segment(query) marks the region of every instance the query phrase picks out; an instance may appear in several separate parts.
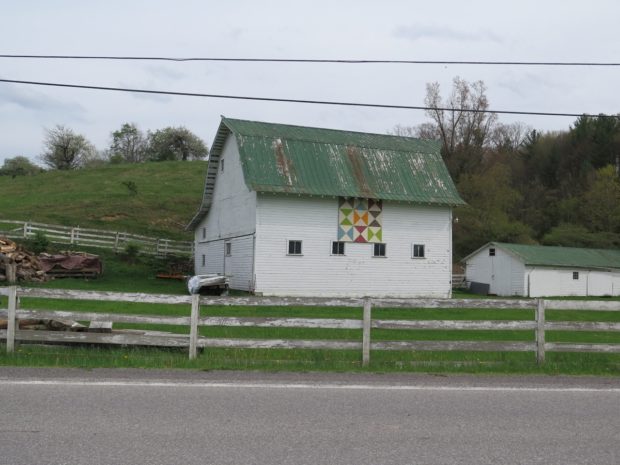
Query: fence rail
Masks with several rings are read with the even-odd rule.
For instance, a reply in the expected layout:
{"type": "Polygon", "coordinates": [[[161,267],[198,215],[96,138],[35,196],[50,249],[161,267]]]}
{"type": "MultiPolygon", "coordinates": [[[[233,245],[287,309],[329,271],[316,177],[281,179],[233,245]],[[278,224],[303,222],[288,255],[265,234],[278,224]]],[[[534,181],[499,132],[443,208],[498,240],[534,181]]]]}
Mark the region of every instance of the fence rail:
{"type": "Polygon", "coordinates": [[[6,339],[8,352],[13,352],[16,341],[138,345],[188,348],[190,360],[197,357],[197,348],[221,347],[245,348],[349,349],[362,351],[363,366],[369,365],[371,350],[405,351],[502,351],[535,353],[538,364],[544,363],[546,352],[583,352],[620,353],[620,344],[580,343],[546,343],[545,332],[551,330],[620,332],[620,323],[560,321],[546,322],[544,310],[591,310],[620,312],[620,302],[542,300],[460,299],[362,299],[223,297],[178,296],[132,293],[96,292],[11,287],[0,287],[0,296],[8,296],[8,308],[2,311],[8,318],[7,330],[0,330],[0,339],[6,339]],[[173,304],[188,306],[188,317],[173,317],[83,312],[57,310],[53,311],[19,308],[19,297],[55,299],[173,304]],[[363,319],[299,318],[270,318],[200,317],[200,306],[208,307],[214,305],[241,306],[291,306],[354,307],[363,308],[363,319]],[[198,328],[215,326],[242,327],[349,329],[362,330],[362,341],[274,339],[231,339],[198,337],[198,328]],[[18,320],[29,318],[71,319],[83,321],[101,321],[188,326],[188,335],[152,332],[138,334],[37,331],[18,330],[18,320]],[[535,320],[391,320],[371,318],[373,308],[443,308],[460,309],[483,308],[501,311],[507,309],[535,309],[535,320]],[[469,341],[371,341],[372,329],[423,330],[535,330],[535,339],[527,342],[469,341]]]}
{"type": "Polygon", "coordinates": [[[77,245],[100,248],[111,249],[115,251],[123,250],[129,244],[135,244],[139,246],[142,253],[165,256],[170,255],[184,255],[191,256],[193,252],[193,241],[178,241],[169,239],[146,236],[115,231],[110,231],[86,228],[46,224],[42,223],[7,220],[0,220],[0,235],[13,239],[22,238],[26,239],[34,237],[37,232],[43,232],[50,241],[54,243],[77,245]]]}

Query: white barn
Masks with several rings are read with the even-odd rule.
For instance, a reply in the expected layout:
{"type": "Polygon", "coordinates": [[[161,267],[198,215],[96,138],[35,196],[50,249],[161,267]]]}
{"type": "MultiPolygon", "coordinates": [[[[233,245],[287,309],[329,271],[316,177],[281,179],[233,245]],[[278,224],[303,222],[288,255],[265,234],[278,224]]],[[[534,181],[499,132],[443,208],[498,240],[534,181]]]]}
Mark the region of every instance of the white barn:
{"type": "Polygon", "coordinates": [[[361,133],[246,121],[223,118],[211,149],[203,199],[200,209],[188,226],[195,231],[195,274],[223,273],[230,277],[230,288],[249,291],[261,295],[298,296],[336,296],[449,297],[451,292],[452,248],[452,206],[463,204],[440,156],[438,142],[404,137],[361,133]]]}
{"type": "Polygon", "coordinates": [[[620,296],[620,251],[565,247],[512,244],[491,242],[485,245],[462,260],[466,267],[466,282],[489,284],[489,294],[504,296],[544,297],[551,296],[620,296]]]}

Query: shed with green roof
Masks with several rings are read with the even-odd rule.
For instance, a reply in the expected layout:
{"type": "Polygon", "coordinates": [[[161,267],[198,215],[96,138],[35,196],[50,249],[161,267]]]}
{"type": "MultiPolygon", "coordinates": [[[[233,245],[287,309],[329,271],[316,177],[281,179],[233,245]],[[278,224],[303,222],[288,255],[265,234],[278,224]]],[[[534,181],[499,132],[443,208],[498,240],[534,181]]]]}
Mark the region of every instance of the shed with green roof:
{"type": "Polygon", "coordinates": [[[504,296],[516,295],[533,297],[552,296],[620,296],[620,250],[608,249],[595,249],[517,244],[490,242],[463,259],[466,266],[466,281],[489,285],[489,293],[504,296]]]}
{"type": "Polygon", "coordinates": [[[230,275],[232,287],[270,295],[329,295],[450,296],[452,208],[463,203],[442,160],[439,142],[406,137],[240,120],[223,117],[211,148],[202,204],[188,226],[196,232],[196,274],[221,273],[230,275]]]}

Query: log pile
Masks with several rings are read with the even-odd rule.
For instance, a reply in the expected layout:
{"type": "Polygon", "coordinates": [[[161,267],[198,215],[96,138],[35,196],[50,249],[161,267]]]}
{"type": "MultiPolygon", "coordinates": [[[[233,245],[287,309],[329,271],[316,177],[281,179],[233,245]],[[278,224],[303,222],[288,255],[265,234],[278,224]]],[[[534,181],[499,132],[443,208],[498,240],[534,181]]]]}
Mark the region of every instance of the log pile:
{"type": "Polygon", "coordinates": [[[0,262],[0,281],[8,281],[8,266],[14,266],[17,281],[41,282],[46,281],[47,277],[41,263],[34,253],[30,252],[20,245],[19,245],[7,238],[0,237],[0,253],[2,256],[0,262]]]}

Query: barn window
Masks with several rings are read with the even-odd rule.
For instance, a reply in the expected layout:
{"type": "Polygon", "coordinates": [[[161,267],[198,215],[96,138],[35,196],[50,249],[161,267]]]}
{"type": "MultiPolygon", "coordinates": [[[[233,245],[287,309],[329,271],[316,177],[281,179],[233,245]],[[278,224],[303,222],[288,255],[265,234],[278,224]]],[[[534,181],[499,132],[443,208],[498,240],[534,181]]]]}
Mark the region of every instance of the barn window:
{"type": "Polygon", "coordinates": [[[489,256],[495,256],[495,248],[490,248],[489,251],[489,256]]]}
{"type": "Polygon", "coordinates": [[[220,169],[222,173],[224,170],[224,161],[226,160],[222,159],[220,161],[220,169]]]}
{"type": "Polygon", "coordinates": [[[332,244],[332,255],[345,255],[345,243],[340,241],[333,241],[332,244]]]}
{"type": "Polygon", "coordinates": [[[384,243],[374,243],[374,247],[373,254],[374,257],[386,257],[386,244],[384,243]]]}
{"type": "Polygon", "coordinates": [[[203,254],[201,258],[201,262],[203,267],[205,266],[206,262],[206,258],[204,254],[203,254]]]}
{"type": "Polygon", "coordinates": [[[225,255],[227,256],[231,256],[232,252],[232,243],[230,242],[226,242],[225,245],[225,255]]]}
{"type": "Polygon", "coordinates": [[[423,244],[413,244],[412,257],[415,258],[425,258],[425,245],[423,244]]]}
{"type": "Polygon", "coordinates": [[[289,240],[288,243],[288,255],[302,255],[302,241],[300,240],[289,240]]]}
{"type": "Polygon", "coordinates": [[[573,272],[573,280],[579,280],[579,272],[573,272]]]}
{"type": "Polygon", "coordinates": [[[202,230],[202,239],[206,239],[206,227],[203,227],[202,230]]]}

